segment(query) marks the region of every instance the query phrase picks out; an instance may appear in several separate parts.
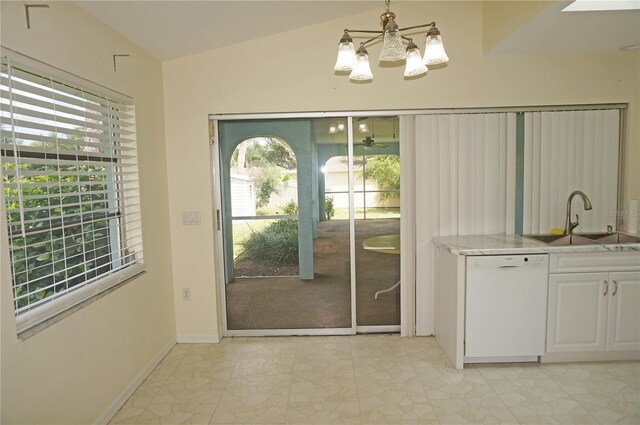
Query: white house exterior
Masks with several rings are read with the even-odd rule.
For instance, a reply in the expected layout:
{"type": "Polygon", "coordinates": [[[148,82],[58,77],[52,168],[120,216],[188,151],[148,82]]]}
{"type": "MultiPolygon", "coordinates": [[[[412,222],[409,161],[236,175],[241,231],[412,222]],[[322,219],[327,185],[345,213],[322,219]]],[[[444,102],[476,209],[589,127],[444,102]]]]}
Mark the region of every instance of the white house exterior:
{"type": "Polygon", "coordinates": [[[256,195],[253,177],[234,173],[231,173],[231,194],[232,216],[236,217],[245,216],[256,216],[256,195]]]}

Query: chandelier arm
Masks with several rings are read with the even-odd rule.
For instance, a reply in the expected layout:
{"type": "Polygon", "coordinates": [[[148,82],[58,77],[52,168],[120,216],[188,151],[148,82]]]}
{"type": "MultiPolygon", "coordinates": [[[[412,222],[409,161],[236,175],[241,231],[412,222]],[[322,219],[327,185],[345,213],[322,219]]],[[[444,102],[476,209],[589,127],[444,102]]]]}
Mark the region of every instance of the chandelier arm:
{"type": "Polygon", "coordinates": [[[435,22],[431,22],[431,23],[413,26],[403,28],[399,28],[398,31],[403,31],[420,28],[423,28],[431,26],[435,26],[436,24],[435,22]]]}
{"type": "Polygon", "coordinates": [[[361,45],[364,46],[369,43],[383,36],[383,33],[380,34],[363,42],[361,42],[361,45]]]}
{"type": "Polygon", "coordinates": [[[384,32],[385,31],[377,30],[356,30],[346,29],[344,30],[350,33],[362,33],[381,34],[381,36],[384,32]]]}

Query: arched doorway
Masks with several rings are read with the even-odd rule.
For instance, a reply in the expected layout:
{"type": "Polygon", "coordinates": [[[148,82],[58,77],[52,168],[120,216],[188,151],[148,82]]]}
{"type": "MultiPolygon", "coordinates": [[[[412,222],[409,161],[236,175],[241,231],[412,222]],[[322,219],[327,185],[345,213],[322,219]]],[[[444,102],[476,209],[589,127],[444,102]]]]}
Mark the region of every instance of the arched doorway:
{"type": "Polygon", "coordinates": [[[294,152],[285,142],[275,137],[255,137],[242,141],[233,152],[229,163],[232,233],[227,236],[233,238],[233,276],[238,278],[292,276],[299,276],[297,166],[294,152]]]}

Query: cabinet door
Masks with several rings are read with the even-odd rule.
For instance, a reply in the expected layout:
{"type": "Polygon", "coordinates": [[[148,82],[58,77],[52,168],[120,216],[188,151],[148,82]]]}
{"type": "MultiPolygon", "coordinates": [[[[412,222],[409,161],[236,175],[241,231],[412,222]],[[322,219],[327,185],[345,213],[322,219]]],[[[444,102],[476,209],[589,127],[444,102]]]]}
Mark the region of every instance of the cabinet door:
{"type": "Polygon", "coordinates": [[[547,352],[604,351],[606,346],[607,301],[611,288],[608,284],[609,273],[569,273],[567,274],[550,274],[549,281],[549,294],[547,332],[547,352]]]}
{"type": "Polygon", "coordinates": [[[609,306],[607,338],[607,350],[636,350],[640,349],[640,272],[619,272],[610,274],[610,283],[609,306]]]}

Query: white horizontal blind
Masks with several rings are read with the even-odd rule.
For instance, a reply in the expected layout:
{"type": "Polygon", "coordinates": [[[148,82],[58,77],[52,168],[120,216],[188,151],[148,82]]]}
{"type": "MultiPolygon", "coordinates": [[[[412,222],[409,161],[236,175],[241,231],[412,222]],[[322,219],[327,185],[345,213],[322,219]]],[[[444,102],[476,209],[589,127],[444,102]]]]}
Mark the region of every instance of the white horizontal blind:
{"type": "MultiPolygon", "coordinates": [[[[416,266],[416,300],[433,300],[433,237],[445,235],[498,234],[513,233],[515,229],[515,170],[516,148],[516,113],[485,113],[479,114],[416,115],[414,129],[402,128],[406,131],[415,131],[416,155],[416,253],[418,260],[416,266]]],[[[419,308],[416,312],[416,332],[420,335],[430,334],[433,321],[432,311],[421,312],[419,308]]]]}
{"type": "Polygon", "coordinates": [[[572,221],[575,221],[575,213],[579,214],[581,224],[574,231],[604,231],[609,224],[615,228],[616,222],[618,178],[619,134],[620,110],[603,110],[536,112],[525,113],[524,189],[523,198],[523,232],[528,233],[549,233],[552,228],[564,229],[566,217],[566,207],[568,196],[575,190],[582,190],[590,199],[593,209],[585,211],[580,197],[575,197],[572,204],[572,221]]]}
{"type": "Polygon", "coordinates": [[[142,271],[143,258],[139,191],[133,103],[113,98],[3,57],[0,75],[1,169],[3,180],[3,200],[7,217],[13,284],[14,303],[19,331],[29,328],[142,271]]]}

